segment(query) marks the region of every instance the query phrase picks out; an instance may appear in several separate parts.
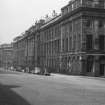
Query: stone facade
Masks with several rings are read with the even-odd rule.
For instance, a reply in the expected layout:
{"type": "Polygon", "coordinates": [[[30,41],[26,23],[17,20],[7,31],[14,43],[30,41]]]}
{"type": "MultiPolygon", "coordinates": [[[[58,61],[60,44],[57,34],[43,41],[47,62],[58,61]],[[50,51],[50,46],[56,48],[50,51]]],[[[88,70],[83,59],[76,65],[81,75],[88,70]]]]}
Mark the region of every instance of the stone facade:
{"type": "Polygon", "coordinates": [[[13,43],[14,55],[14,62],[13,60],[14,67],[19,67],[23,68],[23,69],[28,67],[31,71],[35,66],[39,65],[38,64],[37,62],[38,55],[38,53],[37,55],[39,49],[38,48],[38,34],[39,36],[38,32],[39,34],[38,30],[41,25],[43,22],[41,19],[40,22],[35,25],[31,27],[27,30],[21,35],[15,38],[14,39],[13,43]]]}
{"type": "Polygon", "coordinates": [[[13,57],[14,57],[13,62],[14,67],[20,66],[23,67],[25,66],[25,60],[26,62],[25,58],[26,60],[25,56],[26,46],[26,41],[22,39],[22,36],[20,36],[16,38],[15,39],[13,43],[13,52],[14,50],[13,57]]]}
{"type": "Polygon", "coordinates": [[[0,67],[8,68],[9,67],[14,66],[12,65],[13,63],[13,48],[12,44],[4,44],[0,45],[0,67]]]}
{"type": "Polygon", "coordinates": [[[103,0],[71,0],[68,5],[67,5],[61,9],[61,13],[59,16],[55,17],[51,20],[41,25],[41,21],[37,24],[29,29],[20,40],[16,41],[15,44],[18,43],[24,43],[22,47],[22,45],[20,45],[22,50],[19,50],[19,48],[17,48],[20,52],[22,51],[22,57],[20,56],[21,54],[18,53],[21,60],[18,62],[21,62],[20,64],[30,67],[40,66],[41,67],[46,67],[51,72],[57,72],[71,74],[75,74],[90,75],[95,76],[104,75],[105,73],[105,44],[105,1],[103,0]],[[24,59],[25,64],[21,63],[22,59],[24,59]]]}

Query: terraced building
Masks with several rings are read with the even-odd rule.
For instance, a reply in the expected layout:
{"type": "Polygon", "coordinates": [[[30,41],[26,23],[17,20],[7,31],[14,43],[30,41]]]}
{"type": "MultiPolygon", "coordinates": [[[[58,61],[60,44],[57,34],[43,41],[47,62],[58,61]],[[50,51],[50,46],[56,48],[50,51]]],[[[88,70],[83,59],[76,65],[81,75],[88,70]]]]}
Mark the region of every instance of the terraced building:
{"type": "Polygon", "coordinates": [[[8,68],[12,66],[13,66],[13,45],[11,44],[3,44],[1,45],[0,46],[0,67],[4,68],[8,68]]]}
{"type": "MultiPolygon", "coordinates": [[[[31,58],[30,63],[31,61],[30,65],[44,67],[48,68],[49,71],[54,72],[72,74],[92,75],[95,76],[103,76],[105,73],[105,0],[71,0],[66,6],[61,9],[61,14],[52,19],[51,20],[40,25],[36,31],[36,28],[33,28],[34,31],[32,31],[33,33],[34,39],[33,43],[34,47],[32,47],[34,56],[34,58],[33,62],[31,58]]],[[[29,37],[30,39],[30,34],[27,34],[27,38],[29,37]]],[[[28,53],[28,50],[26,50],[28,54],[30,54],[30,52],[28,53]]],[[[24,39],[25,41],[25,37],[23,37],[22,40],[24,39]]],[[[32,43],[31,39],[29,42],[32,43]]],[[[27,55],[26,54],[26,58],[29,56],[27,55]]],[[[26,63],[27,62],[29,61],[26,59],[26,63]]],[[[31,46],[28,48],[31,48],[32,44],[31,46]]],[[[27,46],[27,44],[24,45],[27,46]]]]}

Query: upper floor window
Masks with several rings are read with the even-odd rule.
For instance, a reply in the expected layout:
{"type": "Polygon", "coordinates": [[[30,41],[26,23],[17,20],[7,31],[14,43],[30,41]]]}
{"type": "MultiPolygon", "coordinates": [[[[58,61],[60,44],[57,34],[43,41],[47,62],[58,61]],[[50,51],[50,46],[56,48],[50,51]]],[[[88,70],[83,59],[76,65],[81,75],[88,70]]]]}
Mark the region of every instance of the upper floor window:
{"type": "Polygon", "coordinates": [[[95,5],[99,4],[99,0],[93,0],[93,2],[95,5]]]}
{"type": "Polygon", "coordinates": [[[94,20],[94,25],[97,26],[98,26],[99,23],[98,20],[94,20]]]}
{"type": "Polygon", "coordinates": [[[103,21],[101,20],[99,20],[99,28],[103,27],[103,21]]]}
{"type": "Polygon", "coordinates": [[[91,21],[89,20],[86,21],[86,26],[89,27],[91,26],[91,21]]]}
{"type": "Polygon", "coordinates": [[[93,46],[93,35],[86,35],[86,48],[87,50],[91,50],[93,46]]]}
{"type": "Polygon", "coordinates": [[[104,46],[105,40],[105,36],[103,35],[99,35],[99,48],[100,50],[104,50],[105,44],[104,46]]]}

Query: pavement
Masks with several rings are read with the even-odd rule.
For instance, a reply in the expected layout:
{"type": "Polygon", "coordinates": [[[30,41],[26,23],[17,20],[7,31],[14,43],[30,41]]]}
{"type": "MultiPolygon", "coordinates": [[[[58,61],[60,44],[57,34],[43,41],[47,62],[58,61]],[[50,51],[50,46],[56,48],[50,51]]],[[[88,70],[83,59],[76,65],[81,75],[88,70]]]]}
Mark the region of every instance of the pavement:
{"type": "Polygon", "coordinates": [[[51,76],[47,76],[30,74],[17,72],[5,71],[6,72],[1,71],[0,74],[0,105],[105,105],[105,78],[82,76],[60,75],[62,74],[51,74],[51,76]]]}

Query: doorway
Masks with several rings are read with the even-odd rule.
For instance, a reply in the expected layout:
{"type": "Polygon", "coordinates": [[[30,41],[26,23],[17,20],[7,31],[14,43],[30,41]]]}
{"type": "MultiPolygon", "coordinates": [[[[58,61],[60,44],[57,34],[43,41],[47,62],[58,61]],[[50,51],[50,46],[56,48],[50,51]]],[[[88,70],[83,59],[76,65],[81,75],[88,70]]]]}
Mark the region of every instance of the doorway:
{"type": "Polygon", "coordinates": [[[94,56],[91,56],[91,55],[87,57],[87,65],[86,69],[88,70],[85,70],[89,73],[90,72],[92,72],[94,59],[94,56]]]}
{"type": "Polygon", "coordinates": [[[105,64],[100,64],[100,76],[104,76],[105,68],[105,64]]]}
{"type": "Polygon", "coordinates": [[[105,72],[105,56],[100,56],[100,60],[99,58],[100,64],[100,69],[99,74],[100,76],[104,76],[105,72]]]}

